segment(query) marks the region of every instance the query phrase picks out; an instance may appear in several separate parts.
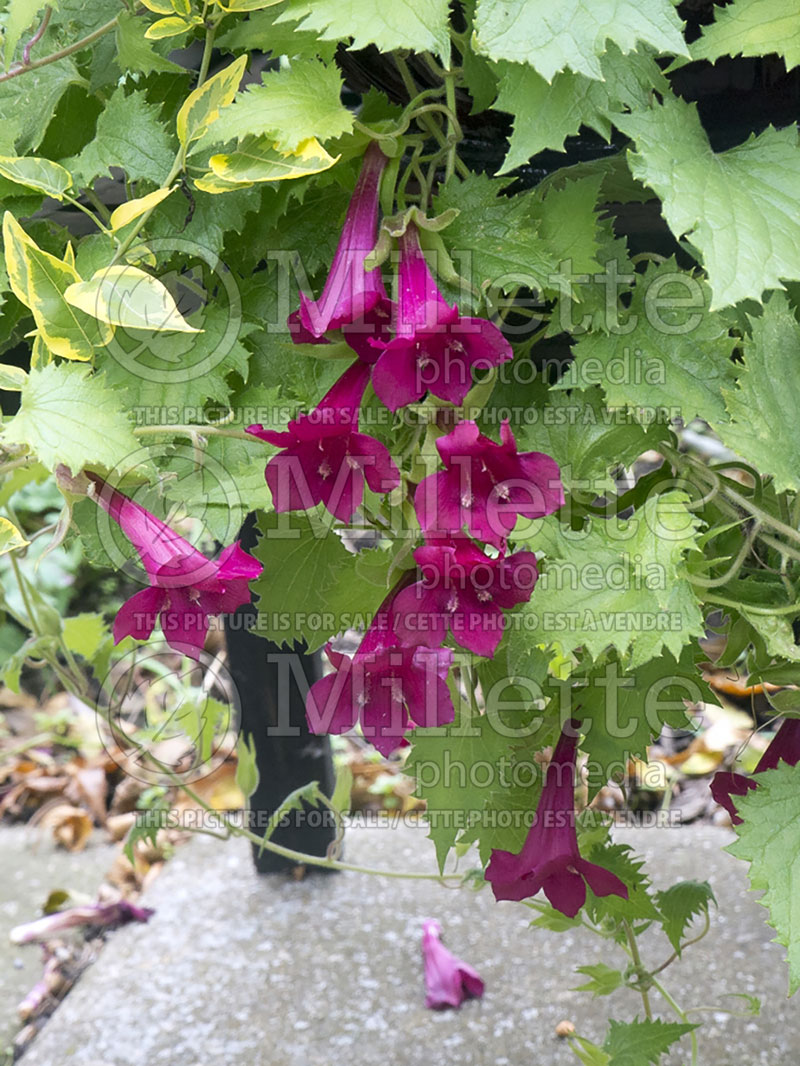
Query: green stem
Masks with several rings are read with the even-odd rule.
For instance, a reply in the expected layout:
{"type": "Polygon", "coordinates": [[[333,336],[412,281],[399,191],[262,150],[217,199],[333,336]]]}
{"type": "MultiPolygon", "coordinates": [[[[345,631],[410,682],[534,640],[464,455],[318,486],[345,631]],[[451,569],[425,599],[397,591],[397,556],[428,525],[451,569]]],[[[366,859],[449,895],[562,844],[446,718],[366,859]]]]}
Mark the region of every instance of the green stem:
{"type": "Polygon", "coordinates": [[[66,193],[62,193],[64,201],[75,207],[87,216],[102,233],[109,235],[110,232],[104,224],[99,220],[95,214],[91,211],[77,199],[66,193]]]}
{"type": "Polygon", "coordinates": [[[23,754],[33,748],[44,744],[53,743],[55,739],[51,732],[36,735],[25,740],[9,748],[0,748],[0,755],[3,759],[10,758],[16,755],[23,754]]]}
{"type": "Polygon", "coordinates": [[[34,612],[27,590],[24,578],[22,574],[17,560],[13,551],[9,555],[12,568],[23,603],[28,621],[28,625],[35,637],[42,636],[39,627],[38,617],[34,612]]]}
{"type": "Polygon", "coordinates": [[[54,53],[28,63],[19,65],[0,75],[0,83],[4,82],[21,75],[55,62],[85,48],[117,26],[119,16],[114,17],[94,31],[78,41],[54,53]]]}
{"type": "MultiPolygon", "coordinates": [[[[689,1024],[687,1015],[663,986],[655,980],[653,980],[653,986],[660,994],[683,1023],[689,1024]]],[[[698,1046],[694,1028],[690,1033],[692,1049],[691,1066],[697,1066],[698,1058],[698,1046]]]]}
{"type": "Polygon", "coordinates": [[[243,430],[230,429],[208,425],[179,424],[181,425],[165,425],[143,426],[134,427],[133,431],[134,435],[158,434],[186,436],[192,437],[198,434],[205,436],[211,435],[224,436],[246,441],[258,443],[257,439],[243,430]]]}
{"type": "MultiPolygon", "coordinates": [[[[627,920],[622,922],[628,943],[630,956],[636,969],[641,973],[645,972],[642,964],[635,933],[631,925],[627,920]]],[[[649,1021],[653,1018],[648,991],[643,988],[638,989],[641,996],[645,1016],[649,1021]]]]}

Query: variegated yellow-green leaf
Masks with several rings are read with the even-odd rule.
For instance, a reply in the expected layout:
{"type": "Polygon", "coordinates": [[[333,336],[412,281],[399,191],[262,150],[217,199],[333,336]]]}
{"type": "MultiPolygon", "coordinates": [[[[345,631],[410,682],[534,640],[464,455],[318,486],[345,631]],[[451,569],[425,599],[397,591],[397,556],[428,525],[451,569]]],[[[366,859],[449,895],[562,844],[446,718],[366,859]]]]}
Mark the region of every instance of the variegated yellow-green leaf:
{"type": "Polygon", "coordinates": [[[0,517],[0,556],[13,550],[24,547],[29,543],[17,527],[10,521],[4,517],[0,517]]]}
{"type": "Polygon", "coordinates": [[[241,12],[261,10],[272,7],[284,2],[284,0],[229,0],[225,4],[221,0],[217,0],[218,5],[225,11],[234,12],[241,12]]]}
{"type": "Polygon", "coordinates": [[[158,20],[151,25],[144,34],[145,38],[153,40],[163,39],[180,35],[190,30],[198,23],[194,20],[190,20],[177,16],[170,16],[158,20]]]}
{"type": "Polygon", "coordinates": [[[233,100],[247,66],[248,56],[243,54],[232,63],[209,79],[200,87],[192,92],[182,106],[176,119],[177,131],[180,142],[185,147],[202,135],[210,123],[219,115],[220,109],[230,104],[233,100]]]}
{"type": "Polygon", "coordinates": [[[37,189],[56,199],[62,199],[63,194],[72,184],[72,177],[65,168],[56,163],[46,159],[35,157],[18,157],[0,156],[0,174],[12,181],[30,188],[37,189]]]}
{"type": "Polygon", "coordinates": [[[147,212],[168,197],[174,190],[175,186],[158,189],[142,197],[134,199],[122,204],[112,212],[109,223],[111,230],[116,231],[147,212]]]}
{"type": "Polygon", "coordinates": [[[3,222],[6,264],[12,289],[17,297],[30,308],[33,314],[41,344],[45,345],[49,352],[64,358],[85,361],[91,359],[96,346],[102,346],[110,340],[113,330],[99,324],[91,317],[69,305],[64,296],[66,289],[80,280],[69,252],[67,261],[60,260],[39,248],[8,211],[3,222]]]}
{"type": "Polygon", "coordinates": [[[190,0],[171,0],[173,9],[176,14],[188,17],[191,13],[191,4],[190,0]]]}
{"type": "Polygon", "coordinates": [[[7,211],[3,219],[3,239],[6,268],[12,292],[24,305],[29,306],[27,265],[23,249],[27,245],[34,244],[11,213],[7,211]]]}
{"type": "Polygon", "coordinates": [[[20,391],[24,385],[27,379],[27,374],[22,368],[7,364],[0,364],[0,389],[8,391],[20,391]]]}
{"type": "Polygon", "coordinates": [[[142,0],[143,6],[152,12],[165,15],[170,15],[174,13],[174,8],[170,0],[142,0]]]}
{"type": "Polygon", "coordinates": [[[102,322],[126,328],[193,333],[202,332],[189,324],[180,313],[173,298],[161,281],[137,267],[125,265],[116,265],[97,271],[89,282],[78,282],[70,286],[65,295],[69,303],[102,322]]]}
{"type": "Polygon", "coordinates": [[[52,360],[52,356],[38,331],[34,331],[32,340],[31,357],[31,369],[40,368],[49,364],[52,360]]]}
{"type": "Polygon", "coordinates": [[[327,170],[335,164],[339,157],[331,157],[314,137],[300,144],[296,152],[281,152],[269,138],[251,137],[245,139],[233,153],[213,155],[209,162],[213,173],[226,181],[241,182],[271,182],[297,178],[327,170]]]}
{"type": "Polygon", "coordinates": [[[212,194],[218,194],[250,188],[253,186],[253,182],[239,182],[227,181],[219,177],[213,173],[208,173],[196,179],[195,184],[198,190],[212,194]]]}

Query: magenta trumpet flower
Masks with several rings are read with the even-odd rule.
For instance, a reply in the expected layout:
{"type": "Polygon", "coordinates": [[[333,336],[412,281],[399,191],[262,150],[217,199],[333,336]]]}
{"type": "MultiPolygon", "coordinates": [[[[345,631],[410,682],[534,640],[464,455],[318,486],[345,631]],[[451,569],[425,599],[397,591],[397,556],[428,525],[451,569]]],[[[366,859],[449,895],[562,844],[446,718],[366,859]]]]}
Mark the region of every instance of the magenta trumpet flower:
{"type": "Polygon", "coordinates": [[[410,645],[442,645],[449,631],[458,645],[481,656],[492,658],[502,637],[504,621],[503,608],[510,608],[529,599],[538,576],[535,553],[526,551],[492,559],[466,538],[449,538],[443,541],[427,544],[415,550],[414,557],[421,571],[421,580],[399,591],[393,602],[394,631],[402,643],[410,645]]]}
{"type": "Polygon", "coordinates": [[[306,701],[307,720],[312,733],[345,733],[360,722],[365,737],[385,756],[405,743],[405,731],[414,726],[439,726],[453,721],[454,711],[446,679],[452,659],[451,650],[422,647],[406,647],[399,645],[389,626],[392,592],[378,611],[353,658],[334,651],[329,644],[326,653],[335,670],[311,686],[306,701]]]}
{"type": "Polygon", "coordinates": [[[582,858],[579,853],[574,816],[574,781],[578,723],[573,720],[561,734],[548,767],[534,822],[519,854],[493,849],[485,877],[491,884],[496,899],[518,901],[534,896],[542,889],[552,906],[568,917],[574,917],[586,901],[586,883],[597,897],[615,894],[627,900],[628,889],[618,877],[603,867],[582,858]]]}
{"type": "Polygon", "coordinates": [[[357,361],[339,379],[310,414],[299,414],[283,432],[268,430],[260,425],[249,425],[246,432],[283,449],[267,463],[265,474],[276,511],[306,510],[321,502],[333,516],[343,522],[348,522],[362,502],[365,481],[374,492],[386,493],[400,484],[400,474],[385,446],[368,435],[358,432],[359,407],[369,376],[369,366],[357,361]]]}
{"type": "Polygon", "coordinates": [[[113,632],[115,644],[128,635],[139,641],[149,639],[158,618],[167,644],[176,651],[198,659],[203,648],[211,615],[233,612],[238,606],[250,602],[249,582],[260,575],[263,565],[243,550],[237,542],[224,548],[217,560],[210,560],[186,540],[140,505],[115,489],[98,475],[87,471],[87,476],[95,489],[94,499],[114,520],[133,545],[147,574],[150,585],[133,595],[120,609],[114,621],[113,632]]]}
{"type": "Polygon", "coordinates": [[[556,511],[565,502],[558,464],[549,456],[538,452],[519,453],[509,422],[502,422],[500,445],[481,434],[475,422],[465,421],[435,443],[446,470],[428,476],[418,485],[415,496],[415,510],[421,526],[427,536],[438,536],[459,531],[465,526],[472,537],[503,550],[518,517],[539,518],[556,511]]]}
{"type": "Polygon", "coordinates": [[[376,244],[379,194],[381,177],[387,158],[374,141],[367,149],[328,276],[319,299],[315,301],[300,292],[300,309],[289,316],[289,327],[295,343],[326,343],[325,333],[340,329],[351,347],[367,362],[373,363],[379,354],[369,343],[370,338],[378,340],[387,338],[392,306],[386,293],[379,268],[368,271],[364,269],[364,260],[376,244]]]}
{"type": "Polygon", "coordinates": [[[374,343],[382,351],[373,371],[373,386],[379,399],[392,411],[422,398],[426,391],[453,404],[460,405],[472,386],[472,369],[488,369],[513,358],[512,347],[496,326],[488,320],[460,316],[457,307],[446,303],[431,274],[420,246],[417,228],[411,221],[399,240],[398,297],[396,336],[391,341],[374,343]]]}
{"type": "Polygon", "coordinates": [[[442,930],[439,922],[434,919],[428,919],[423,922],[422,947],[426,993],[425,1006],[430,1009],[439,1009],[447,1007],[458,1008],[465,999],[482,997],[485,985],[482,979],[474,969],[451,953],[442,943],[440,938],[442,930]]]}
{"type": "MultiPolygon", "coordinates": [[[[780,761],[784,761],[790,766],[795,766],[800,760],[800,719],[785,719],[752,773],[757,774],[777,767],[780,761]]],[[[741,824],[743,820],[737,813],[733,800],[733,796],[743,796],[749,791],[758,787],[757,781],[740,773],[720,771],[716,773],[711,783],[710,788],[714,800],[729,813],[733,825],[741,824]]]]}

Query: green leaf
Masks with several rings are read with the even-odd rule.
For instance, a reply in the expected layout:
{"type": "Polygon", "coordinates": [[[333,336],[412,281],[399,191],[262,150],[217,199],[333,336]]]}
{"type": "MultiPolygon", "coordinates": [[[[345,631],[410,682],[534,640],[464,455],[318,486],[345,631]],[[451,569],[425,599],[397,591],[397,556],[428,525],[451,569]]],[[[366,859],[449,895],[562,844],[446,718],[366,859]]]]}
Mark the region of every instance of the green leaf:
{"type": "Polygon", "coordinates": [[[179,311],[171,294],[160,280],[134,266],[118,265],[98,270],[90,281],[71,284],[64,294],[68,303],[102,322],[127,328],[190,333],[201,331],[189,324],[179,311]]]}
{"type": "Polygon", "coordinates": [[[101,614],[91,613],[83,613],[64,619],[62,634],[67,647],[73,652],[91,661],[109,635],[108,628],[101,614]]]}
{"type": "Polygon", "coordinates": [[[219,116],[210,126],[203,140],[207,144],[245,138],[251,135],[266,135],[283,151],[295,151],[302,142],[314,137],[323,141],[352,131],[352,113],[341,104],[342,78],[335,64],[327,65],[316,59],[299,59],[286,68],[262,74],[263,84],[249,86],[219,116]]]}
{"type": "Polygon", "coordinates": [[[7,518],[0,516],[0,556],[4,555],[11,551],[25,547],[29,543],[19,529],[7,518]]]}
{"type": "Polygon", "coordinates": [[[138,814],[135,822],[131,827],[125,840],[124,853],[132,864],[135,863],[135,844],[140,841],[154,848],[157,846],[158,834],[161,829],[168,827],[168,811],[156,808],[138,814]]]}
{"type": "Polygon", "coordinates": [[[683,881],[672,885],[668,889],[655,893],[656,904],[663,917],[662,923],[664,931],[675,951],[680,955],[682,938],[687,927],[695,916],[707,914],[711,903],[717,903],[709,882],[683,881]]]}
{"type": "Polygon", "coordinates": [[[144,35],[142,19],[135,16],[130,12],[122,10],[117,17],[116,40],[116,63],[124,73],[130,70],[140,72],[144,74],[159,73],[187,74],[183,68],[158,54],[153,45],[144,35]]]}
{"type": "Polygon", "coordinates": [[[715,20],[711,25],[703,27],[702,35],[690,48],[692,59],[714,61],[723,55],[752,57],[776,53],[785,60],[787,72],[800,63],[800,23],[797,6],[794,0],[736,0],[724,8],[714,7],[715,20]]]}
{"type": "Polygon", "coordinates": [[[257,755],[254,735],[241,732],[238,738],[236,747],[237,759],[235,774],[235,782],[247,801],[257,789],[259,782],[259,773],[257,765],[257,755]]]}
{"type": "Polygon", "coordinates": [[[765,304],[763,316],[751,318],[752,334],[744,338],[745,361],[735,389],[723,389],[725,402],[732,421],[719,427],[718,431],[726,444],[762,472],[774,475],[776,490],[800,489],[800,443],[796,435],[797,413],[800,408],[800,385],[797,372],[800,352],[800,327],[783,293],[774,293],[765,304]]]}
{"type": "Polygon", "coordinates": [[[586,991],[591,992],[593,996],[604,996],[612,993],[623,985],[624,981],[622,972],[601,963],[587,965],[576,968],[576,972],[589,977],[589,981],[570,990],[573,991],[586,991]]]}
{"type": "Polygon", "coordinates": [[[336,634],[359,624],[364,627],[387,594],[386,576],[390,563],[388,555],[382,556],[383,582],[380,582],[380,569],[366,581],[363,570],[367,556],[348,552],[337,535],[326,528],[317,520],[304,514],[287,515],[264,514],[257,525],[262,538],[253,553],[265,565],[262,574],[251,586],[259,600],[259,619],[256,632],[267,639],[290,645],[297,641],[305,641],[310,650],[315,650],[336,634]]]}
{"type": "Polygon", "coordinates": [[[4,15],[2,30],[2,50],[6,72],[11,65],[18,45],[26,31],[34,28],[34,24],[37,20],[37,16],[44,6],[44,0],[8,0],[4,15]]]}
{"type": "Polygon", "coordinates": [[[760,301],[765,289],[781,288],[781,279],[800,280],[800,153],[797,130],[792,126],[779,130],[770,127],[743,143],[722,153],[713,153],[695,106],[670,95],[662,103],[615,120],[621,130],[636,141],[636,153],[628,153],[632,174],[655,191],[662,201],[664,216],[676,237],[686,236],[702,257],[713,293],[711,311],[750,298],[760,301]]]}
{"type": "Polygon", "coordinates": [[[19,367],[9,364],[0,364],[0,389],[7,391],[20,391],[24,386],[27,379],[27,375],[26,371],[19,367]]]}
{"type": "Polygon", "coordinates": [[[646,759],[648,747],[660,734],[665,724],[675,729],[691,729],[691,722],[685,703],[696,703],[704,699],[714,701],[694,662],[692,645],[687,645],[677,658],[667,651],[636,669],[623,669],[619,660],[613,657],[589,670],[585,686],[575,690],[576,716],[584,715],[582,748],[588,755],[586,770],[590,796],[595,795],[609,780],[620,781],[625,775],[631,758],[646,759]]]}
{"type": "Polygon", "coordinates": [[[696,415],[718,424],[726,419],[722,387],[734,382],[735,368],[730,359],[735,342],[729,334],[727,319],[709,311],[710,294],[707,284],[697,276],[679,270],[673,260],[651,265],[637,279],[628,310],[619,305],[616,320],[607,332],[586,333],[572,346],[575,359],[556,386],[557,390],[602,385],[609,408],[629,409],[644,424],[665,416],[671,422],[678,416],[688,424],[696,415]]]}
{"type": "Polygon", "coordinates": [[[218,117],[220,110],[232,102],[247,67],[248,55],[242,55],[209,79],[191,93],[179,110],[176,121],[177,131],[180,142],[185,147],[201,137],[212,122],[218,117]]]}
{"type": "Polygon", "coordinates": [[[389,4],[377,4],[372,0],[289,0],[277,21],[300,20],[300,30],[315,30],[323,40],[353,38],[351,48],[362,49],[373,43],[382,53],[402,48],[418,51],[434,51],[447,62],[450,54],[449,19],[448,0],[394,0],[389,4]]]}
{"type": "Polygon", "coordinates": [[[789,971],[789,995],[793,995],[800,986],[800,882],[800,765],[792,766],[780,761],[778,768],[758,774],[758,787],[745,796],[736,798],[737,809],[744,822],[737,827],[738,839],[726,849],[733,855],[750,863],[749,879],[752,890],[766,890],[758,901],[770,911],[769,923],[777,932],[775,940],[786,948],[789,971]]]}
{"type": "Polygon", "coordinates": [[[172,166],[175,150],[161,120],[158,106],[149,103],[143,91],[135,91],[126,95],[124,88],[118,87],[98,119],[96,134],[76,159],[64,163],[82,185],[91,186],[94,177],[108,174],[111,165],[125,170],[129,182],[145,178],[159,185],[163,184],[172,166]]]}
{"type": "Polygon", "coordinates": [[[504,59],[533,66],[549,83],[556,73],[567,68],[600,81],[604,76],[600,58],[606,50],[607,40],[613,41],[624,54],[635,50],[639,41],[651,45],[655,51],[687,56],[688,52],[681,32],[682,24],[670,0],[565,0],[555,6],[547,0],[478,0],[475,22],[478,50],[497,60],[504,59]]]}
{"type": "Polygon", "coordinates": [[[614,116],[628,107],[647,107],[651,90],[668,90],[668,83],[653,57],[647,53],[633,53],[624,57],[614,44],[610,43],[607,52],[599,57],[604,80],[597,80],[569,71],[557,74],[550,82],[528,65],[503,62],[498,65],[501,73],[500,91],[494,108],[514,115],[514,125],[508,153],[499,174],[508,172],[546,148],[563,152],[565,137],[578,134],[582,125],[588,126],[610,141],[614,116]]]}
{"type": "Polygon", "coordinates": [[[107,388],[99,377],[90,376],[87,366],[49,364],[43,368],[32,370],[27,384],[21,395],[21,407],[17,414],[2,427],[3,443],[27,444],[45,466],[51,469],[62,463],[75,475],[87,464],[96,464],[106,468],[112,468],[140,447],[132,431],[122,397],[107,388]]]}
{"type": "Polygon", "coordinates": [[[0,161],[0,174],[9,179],[22,185],[39,190],[56,199],[62,199],[63,194],[72,184],[71,174],[60,165],[49,160],[35,157],[13,157],[1,156],[0,161]]]}
{"type": "Polygon", "coordinates": [[[608,1066],[657,1066],[662,1054],[684,1035],[697,1028],[695,1024],[665,1022],[658,1020],[636,1020],[630,1023],[619,1022],[611,1020],[603,1049],[610,1057],[608,1066]]]}
{"type": "Polygon", "coordinates": [[[272,9],[253,13],[246,21],[241,21],[216,39],[216,44],[222,50],[236,54],[246,51],[259,50],[276,56],[287,55],[290,59],[302,57],[320,58],[327,62],[333,58],[338,44],[334,41],[321,41],[315,31],[299,29],[297,22],[288,20],[276,21],[281,15],[281,11],[272,9]]]}
{"type": "MultiPolygon", "coordinates": [[[[340,157],[332,158],[314,137],[301,143],[296,152],[285,152],[278,148],[269,138],[257,137],[247,137],[232,154],[218,154],[211,157],[210,164],[213,175],[227,183],[272,182],[299,178],[326,170],[334,165],[340,157]]],[[[205,191],[223,191],[214,189],[205,185],[205,191]]]]}
{"type": "Polygon", "coordinates": [[[604,404],[601,390],[595,386],[585,390],[549,391],[540,386],[537,398],[545,401],[526,406],[522,423],[513,427],[520,451],[541,451],[552,456],[560,466],[562,482],[567,490],[576,490],[598,494],[614,490],[615,483],[608,471],[621,466],[631,466],[634,460],[663,440],[667,431],[656,423],[643,428],[627,411],[611,410],[604,404]]]}
{"type": "Polygon", "coordinates": [[[35,150],[40,144],[61,98],[71,84],[86,85],[72,59],[67,58],[33,70],[0,84],[0,148],[7,154],[22,154],[35,150]]]}
{"type": "Polygon", "coordinates": [[[673,490],[652,496],[628,519],[593,521],[577,532],[561,526],[554,516],[535,523],[529,534],[519,525],[514,535],[518,542],[530,535],[532,547],[546,556],[543,570],[530,602],[519,609],[512,640],[545,645],[556,642],[564,655],[582,647],[595,658],[611,644],[624,656],[630,649],[632,669],[669,650],[677,658],[690,638],[703,634],[702,615],[684,568],[683,555],[695,546],[699,520],[686,506],[690,499],[683,491],[673,490]]]}

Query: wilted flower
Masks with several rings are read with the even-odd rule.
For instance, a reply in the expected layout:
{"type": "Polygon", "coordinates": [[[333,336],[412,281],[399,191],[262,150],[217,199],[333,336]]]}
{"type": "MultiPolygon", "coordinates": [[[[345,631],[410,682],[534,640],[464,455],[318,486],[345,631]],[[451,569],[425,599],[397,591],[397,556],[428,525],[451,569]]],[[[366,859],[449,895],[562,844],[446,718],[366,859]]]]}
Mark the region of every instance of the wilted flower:
{"type": "Polygon", "coordinates": [[[421,571],[422,579],[399,592],[393,603],[395,633],[404,644],[441,645],[450,631],[459,646],[485,657],[493,656],[502,637],[504,620],[502,608],[509,608],[529,599],[538,575],[535,554],[527,551],[492,559],[466,538],[449,538],[443,541],[427,544],[415,550],[414,557],[421,571]]]}
{"type": "Polygon", "coordinates": [[[360,722],[364,735],[382,754],[387,755],[403,744],[405,731],[414,726],[439,726],[453,721],[454,711],[446,679],[453,654],[449,649],[400,646],[389,627],[392,593],[380,608],[352,659],[327,646],[326,653],[335,670],[311,686],[306,701],[307,720],[312,733],[344,733],[360,722]]]}
{"type": "Polygon", "coordinates": [[[578,846],[574,815],[574,777],[577,746],[577,722],[572,721],[568,730],[562,731],[547,771],[534,822],[519,854],[493,849],[485,877],[491,884],[496,899],[518,901],[534,896],[542,889],[552,906],[569,917],[574,917],[586,901],[586,883],[597,897],[615,894],[627,899],[628,889],[618,877],[603,867],[582,858],[578,846]]]}
{"type": "MultiPolygon", "coordinates": [[[[785,719],[775,736],[764,752],[752,773],[756,774],[775,768],[781,760],[791,766],[796,765],[800,759],[800,719],[785,719]]],[[[758,783],[752,778],[736,772],[721,771],[716,773],[711,783],[710,788],[714,800],[728,812],[733,825],[742,824],[742,818],[738,815],[732,796],[744,796],[750,790],[758,788],[758,783]]]]}
{"type": "Polygon", "coordinates": [[[67,929],[82,926],[94,926],[103,927],[135,921],[146,923],[155,911],[151,908],[135,906],[124,899],[111,903],[98,903],[65,909],[13,928],[9,934],[11,942],[15,944],[23,944],[46,939],[56,935],[67,929]]]}
{"type": "Polygon", "coordinates": [[[115,489],[97,474],[87,472],[87,477],[96,489],[93,498],[111,516],[134,546],[150,581],[150,586],[134,594],[119,610],[114,621],[113,632],[115,644],[128,635],[138,640],[148,640],[158,616],[166,643],[176,651],[198,659],[203,647],[211,615],[232,612],[239,606],[250,602],[249,581],[260,576],[263,565],[243,550],[237,542],[224,548],[216,561],[209,559],[173,530],[140,505],[115,489]]]}
{"type": "Polygon", "coordinates": [[[420,399],[428,390],[438,397],[455,404],[461,404],[472,386],[472,368],[487,369],[513,358],[512,347],[496,326],[488,320],[460,316],[457,308],[446,303],[431,274],[420,246],[417,228],[411,221],[399,241],[398,296],[396,336],[390,342],[375,343],[383,350],[373,370],[373,386],[379,399],[392,411],[420,399]]]}
{"type": "Polygon", "coordinates": [[[518,453],[516,442],[508,421],[502,423],[500,445],[481,434],[475,422],[465,420],[446,436],[439,438],[435,444],[446,469],[428,476],[418,485],[415,496],[415,509],[421,526],[428,536],[460,531],[464,525],[473,537],[502,549],[519,516],[534,519],[553,513],[565,502],[558,464],[550,456],[538,452],[518,453]]]}
{"type": "Polygon", "coordinates": [[[381,176],[387,160],[374,141],[366,151],[361,169],[348,209],[338,245],[320,299],[315,301],[300,293],[300,309],[289,317],[289,324],[295,343],[325,343],[324,333],[341,329],[350,345],[366,362],[374,362],[378,353],[368,342],[369,338],[380,339],[386,336],[391,314],[391,304],[386,294],[379,267],[369,271],[364,270],[364,259],[376,244],[378,203],[381,176]]]}
{"type": "Polygon", "coordinates": [[[440,923],[434,919],[428,919],[423,922],[422,946],[426,995],[425,1006],[432,1009],[448,1007],[458,1007],[466,998],[480,998],[484,991],[484,982],[473,968],[453,955],[441,942],[440,937],[442,931],[440,923]]]}
{"type": "Polygon", "coordinates": [[[322,502],[330,513],[341,521],[348,522],[362,502],[365,481],[374,492],[387,492],[399,485],[400,475],[386,447],[368,435],[358,432],[359,407],[369,376],[369,366],[357,361],[339,379],[310,414],[300,414],[289,423],[286,431],[269,430],[260,425],[249,425],[246,432],[283,449],[267,463],[265,474],[276,512],[308,509],[322,502]]]}

